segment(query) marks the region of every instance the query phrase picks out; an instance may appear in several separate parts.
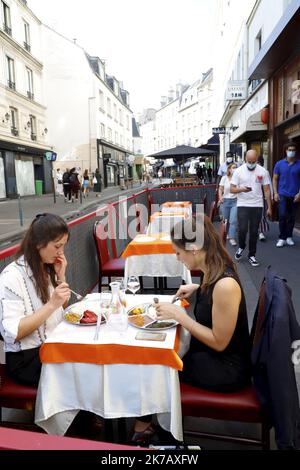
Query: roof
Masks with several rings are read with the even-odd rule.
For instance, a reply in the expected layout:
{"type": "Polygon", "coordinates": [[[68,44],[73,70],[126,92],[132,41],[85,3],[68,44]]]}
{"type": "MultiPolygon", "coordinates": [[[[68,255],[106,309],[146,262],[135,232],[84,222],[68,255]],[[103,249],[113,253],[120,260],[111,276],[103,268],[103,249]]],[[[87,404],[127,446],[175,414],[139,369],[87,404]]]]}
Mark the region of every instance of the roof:
{"type": "Polygon", "coordinates": [[[132,136],[139,139],[140,135],[137,123],[136,124],[136,120],[133,116],[132,121],[132,136]]]}

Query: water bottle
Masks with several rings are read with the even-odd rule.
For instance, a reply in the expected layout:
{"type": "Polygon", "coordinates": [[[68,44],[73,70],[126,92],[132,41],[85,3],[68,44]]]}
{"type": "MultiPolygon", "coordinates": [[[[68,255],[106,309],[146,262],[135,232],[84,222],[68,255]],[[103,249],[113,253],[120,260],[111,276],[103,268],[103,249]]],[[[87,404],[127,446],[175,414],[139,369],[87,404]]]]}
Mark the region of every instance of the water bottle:
{"type": "Polygon", "coordinates": [[[109,316],[107,324],[112,331],[116,331],[121,332],[126,331],[128,325],[128,321],[126,312],[123,306],[121,301],[120,290],[120,282],[111,282],[110,287],[112,292],[112,296],[111,303],[109,309],[109,316]]]}

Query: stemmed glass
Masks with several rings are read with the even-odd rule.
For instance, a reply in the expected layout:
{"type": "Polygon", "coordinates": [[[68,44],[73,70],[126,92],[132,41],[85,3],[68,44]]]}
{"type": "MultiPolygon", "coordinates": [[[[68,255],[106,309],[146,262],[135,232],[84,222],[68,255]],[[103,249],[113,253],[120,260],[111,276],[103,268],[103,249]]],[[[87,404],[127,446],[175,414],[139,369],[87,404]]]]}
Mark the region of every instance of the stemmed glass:
{"type": "Polygon", "coordinates": [[[133,293],[134,296],[139,289],[140,289],[140,285],[139,278],[136,276],[129,276],[127,282],[127,289],[133,293]]]}

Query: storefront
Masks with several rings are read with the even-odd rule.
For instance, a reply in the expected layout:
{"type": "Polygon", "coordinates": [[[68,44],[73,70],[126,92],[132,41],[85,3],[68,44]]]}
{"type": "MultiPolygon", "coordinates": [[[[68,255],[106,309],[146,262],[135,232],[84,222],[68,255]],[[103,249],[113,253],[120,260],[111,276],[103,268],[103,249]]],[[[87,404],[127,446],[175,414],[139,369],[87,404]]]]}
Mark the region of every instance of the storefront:
{"type": "Polygon", "coordinates": [[[104,183],[104,187],[120,186],[124,186],[129,174],[127,161],[128,159],[128,153],[123,149],[107,142],[102,139],[100,139],[97,146],[98,152],[98,166],[99,170],[102,175],[104,183]]]}
{"type": "Polygon", "coordinates": [[[48,193],[52,192],[52,164],[45,159],[45,152],[50,149],[42,149],[25,146],[20,146],[11,142],[0,141],[0,199],[10,198],[14,198],[18,195],[23,196],[30,196],[36,194],[36,181],[41,181],[43,186],[43,192],[48,193]]]}
{"type": "MultiPolygon", "coordinates": [[[[270,157],[268,167],[271,173],[276,162],[284,157],[284,153],[283,148],[286,143],[292,140],[296,145],[298,152],[300,156],[300,30],[299,26],[300,20],[300,10],[298,2],[293,1],[289,5],[268,39],[249,68],[249,79],[253,80],[258,79],[268,79],[269,89],[269,123],[268,134],[270,146],[270,157]]],[[[296,218],[298,224],[300,224],[300,206],[296,218]]]]}

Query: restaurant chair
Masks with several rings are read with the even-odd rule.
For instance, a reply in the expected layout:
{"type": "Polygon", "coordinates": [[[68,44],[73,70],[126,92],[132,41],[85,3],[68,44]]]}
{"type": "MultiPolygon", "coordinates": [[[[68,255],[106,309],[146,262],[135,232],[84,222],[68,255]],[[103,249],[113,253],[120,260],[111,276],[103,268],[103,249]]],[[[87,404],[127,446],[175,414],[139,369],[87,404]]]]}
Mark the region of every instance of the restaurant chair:
{"type": "Polygon", "coordinates": [[[6,364],[0,364],[0,422],[1,424],[3,419],[2,414],[2,407],[8,408],[19,409],[31,411],[34,410],[36,397],[37,393],[37,388],[30,386],[23,385],[16,382],[12,379],[6,374],[6,364]]]}
{"type": "Polygon", "coordinates": [[[214,221],[216,210],[216,201],[212,201],[210,208],[209,217],[212,223],[214,221]]]}
{"type": "MultiPolygon", "coordinates": [[[[214,433],[203,432],[196,430],[185,430],[184,434],[188,436],[208,438],[222,441],[261,445],[263,450],[270,450],[270,424],[262,409],[257,397],[254,385],[252,384],[237,392],[227,393],[214,392],[206,390],[183,383],[181,383],[181,399],[183,420],[187,417],[207,418],[215,420],[228,421],[234,421],[246,423],[257,423],[261,425],[261,438],[245,437],[214,433]]],[[[258,309],[260,313],[264,308],[264,285],[262,285],[260,292],[258,309]]],[[[255,328],[259,328],[259,323],[255,328]]]]}
{"type": "Polygon", "coordinates": [[[99,263],[99,272],[98,291],[101,292],[102,286],[102,278],[107,276],[108,280],[108,285],[111,281],[112,277],[124,277],[125,259],[121,258],[122,257],[114,258],[110,257],[109,251],[108,249],[105,228],[104,224],[97,220],[94,225],[94,232],[93,232],[97,250],[97,254],[99,263]]]}

